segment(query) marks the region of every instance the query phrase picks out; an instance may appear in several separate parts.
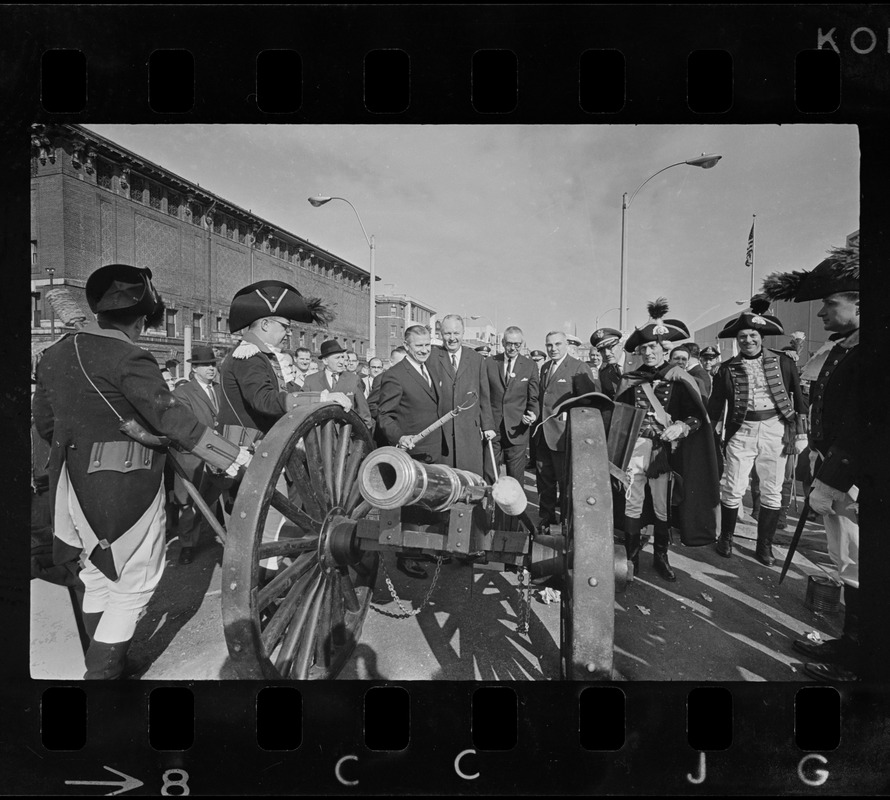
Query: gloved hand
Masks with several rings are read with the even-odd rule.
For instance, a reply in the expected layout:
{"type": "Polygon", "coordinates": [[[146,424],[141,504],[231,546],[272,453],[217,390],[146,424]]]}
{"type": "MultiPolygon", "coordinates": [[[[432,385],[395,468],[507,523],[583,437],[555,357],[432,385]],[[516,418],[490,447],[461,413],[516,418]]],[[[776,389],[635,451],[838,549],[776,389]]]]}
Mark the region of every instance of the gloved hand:
{"type": "Polygon", "coordinates": [[[241,446],[239,449],[239,453],[235,460],[225,471],[226,475],[233,478],[237,476],[241,467],[246,468],[249,464],[252,458],[252,455],[246,447],[241,446]]]}
{"type": "Polygon", "coordinates": [[[353,409],[353,402],[347,395],[341,392],[332,392],[327,390],[321,391],[320,400],[323,402],[334,402],[340,405],[348,412],[353,409]]]}
{"type": "Polygon", "coordinates": [[[405,450],[410,450],[414,448],[415,442],[415,436],[405,435],[400,437],[398,444],[398,447],[405,450]]]}
{"type": "Polygon", "coordinates": [[[689,434],[690,428],[685,422],[678,421],[673,423],[663,431],[660,438],[665,441],[671,442],[685,437],[689,434]]]}
{"type": "Polygon", "coordinates": [[[483,430],[482,434],[485,441],[490,441],[494,439],[497,435],[495,430],[483,430]]]}
{"type": "Polygon", "coordinates": [[[813,475],[815,474],[815,469],[817,460],[819,457],[818,453],[814,450],[811,450],[809,454],[809,462],[810,474],[813,475]]]}
{"type": "Polygon", "coordinates": [[[812,485],[812,489],[809,498],[810,507],[815,513],[823,515],[834,515],[833,504],[843,499],[846,493],[833,488],[819,480],[815,480],[812,485]]]}
{"type": "Polygon", "coordinates": [[[808,444],[808,440],[806,436],[797,436],[794,441],[794,446],[795,452],[798,456],[805,450],[808,444]]]}

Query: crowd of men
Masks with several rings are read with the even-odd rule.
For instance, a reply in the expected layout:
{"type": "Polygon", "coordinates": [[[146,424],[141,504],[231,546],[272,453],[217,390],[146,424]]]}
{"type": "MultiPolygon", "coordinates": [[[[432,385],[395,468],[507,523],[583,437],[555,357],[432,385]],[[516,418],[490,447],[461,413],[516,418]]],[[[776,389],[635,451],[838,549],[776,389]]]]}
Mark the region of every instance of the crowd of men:
{"type": "MultiPolygon", "coordinates": [[[[137,342],[144,328],[162,319],[164,307],[147,269],[123,265],[104,266],[89,277],[85,293],[97,320],[47,349],[37,371],[33,413],[37,434],[50,443],[49,482],[57,560],[82,561],[83,613],[90,639],[86,678],[120,678],[138,615],[147,604],[163,570],[165,504],[164,445],[171,440],[180,451],[172,495],[178,508],[179,563],[191,564],[202,528],[187,481],[212,508],[237,481],[256,444],[287,411],[308,403],[334,402],[357,413],[378,444],[402,447],[417,459],[473,472],[493,482],[501,470],[523,484],[531,460],[537,486],[540,531],[565,520],[567,412],[575,404],[600,407],[608,424],[630,436],[621,478],[613,478],[615,522],[635,571],[651,525],[654,573],[667,582],[678,580],[667,555],[675,534],[686,547],[712,546],[725,558],[733,557],[735,525],[750,479],[756,478],[758,499],[756,560],[773,565],[772,541],[787,507],[794,476],[787,465],[799,455],[805,466],[809,508],[824,518],[829,552],[846,591],[844,637],[822,645],[795,641],[794,647],[812,659],[806,672],[826,680],[851,680],[859,673],[857,472],[862,435],[856,419],[846,412],[854,402],[858,371],[858,255],[844,250],[809,272],[770,276],[761,295],[718,335],[733,342],[738,354],[722,360],[717,348],[695,346],[684,322],[670,318],[664,298],[648,304],[649,318],[628,335],[605,327],[592,333],[589,363],[572,356],[564,332],[548,332],[544,349],[526,354],[523,330],[508,326],[496,355],[465,345],[462,316],[447,313],[441,320],[441,344],[433,344],[428,327],[408,326],[386,369],[381,358],[370,358],[364,371],[357,355],[332,339],[323,342],[317,355],[302,347],[289,354],[281,347],[292,323],[325,322],[327,310],[286,283],[267,279],[245,287],[234,296],[228,317],[241,342],[221,361],[210,347],[196,346],[190,355],[191,379],[176,383],[137,342]],[[782,321],[766,312],[773,299],[824,302],[819,314],[832,339],[800,369],[789,352],[764,348],[763,337],[784,334],[782,321]],[[419,435],[458,407],[461,411],[428,435],[419,435]],[[641,363],[633,369],[621,369],[631,354],[641,363]]],[[[414,579],[428,578],[421,560],[402,557],[398,568],[414,579]]],[[[266,528],[275,527],[273,509],[266,528]]]]}

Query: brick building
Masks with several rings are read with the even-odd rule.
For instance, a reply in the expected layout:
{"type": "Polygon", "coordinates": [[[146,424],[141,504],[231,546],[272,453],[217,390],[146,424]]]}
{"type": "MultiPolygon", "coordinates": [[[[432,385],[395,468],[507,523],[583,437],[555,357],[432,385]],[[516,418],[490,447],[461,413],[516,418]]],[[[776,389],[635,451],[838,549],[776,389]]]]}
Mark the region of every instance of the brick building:
{"type": "Polygon", "coordinates": [[[375,294],[376,314],[376,353],[385,363],[389,363],[389,355],[394,348],[404,344],[404,332],[406,328],[417,324],[429,327],[432,331],[436,331],[436,311],[427,304],[421,302],[410,296],[403,294],[375,294]]]}
{"type": "MultiPolygon", "coordinates": [[[[212,344],[222,351],[237,340],[228,331],[228,309],[234,293],[246,284],[263,279],[278,279],[295,285],[303,295],[321,297],[336,315],[330,326],[296,325],[286,346],[307,346],[316,354],[323,340],[334,337],[363,357],[368,351],[370,275],[365,270],[285,230],[78,125],[34,125],[31,141],[31,279],[32,341],[50,340],[52,311],[44,295],[50,284],[67,287],[85,312],[89,310],[82,290],[89,274],[100,265],[119,262],[149,267],[168,308],[165,330],[144,335],[141,344],[152,351],[161,363],[172,357],[184,363],[187,328],[193,343],[212,344]]],[[[62,330],[56,321],[56,336],[62,330]]]]}

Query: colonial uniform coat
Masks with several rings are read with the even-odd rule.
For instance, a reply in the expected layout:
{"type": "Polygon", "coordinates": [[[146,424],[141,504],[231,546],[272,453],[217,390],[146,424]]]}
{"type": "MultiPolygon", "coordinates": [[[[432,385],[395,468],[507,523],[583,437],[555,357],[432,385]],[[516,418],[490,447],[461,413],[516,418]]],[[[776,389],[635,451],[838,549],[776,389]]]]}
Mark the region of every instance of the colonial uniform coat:
{"type": "Polygon", "coordinates": [[[427,364],[433,372],[438,372],[443,388],[439,397],[439,415],[442,416],[457,407],[471,400],[469,393],[475,393],[477,399],[473,407],[461,413],[445,424],[443,429],[447,445],[448,465],[481,475],[483,471],[483,449],[482,430],[494,430],[488,382],[485,373],[485,358],[471,348],[462,346],[457,372],[453,368],[450,355],[444,348],[434,346],[427,364]]]}
{"type": "Polygon", "coordinates": [[[354,373],[346,371],[340,373],[335,386],[329,383],[326,369],[320,369],[319,371],[306,377],[303,387],[304,392],[319,392],[327,390],[346,394],[353,401],[354,409],[368,428],[372,430],[373,420],[363,390],[359,377],[354,373]]]}
{"type": "MultiPolygon", "coordinates": [[[[484,367],[488,384],[494,429],[497,435],[493,443],[498,460],[505,462],[508,476],[515,478],[522,483],[526,465],[530,429],[521,419],[526,413],[538,415],[539,370],[530,358],[520,355],[514,359],[510,376],[506,374],[507,357],[504,353],[485,360],[484,367]]],[[[486,475],[492,480],[497,477],[491,474],[491,466],[487,459],[485,463],[486,475]]]]}
{"type": "MultiPolygon", "coordinates": [[[[439,418],[439,393],[443,391],[441,377],[431,372],[432,385],[428,385],[416,368],[405,358],[380,375],[380,385],[378,411],[378,428],[385,444],[396,447],[401,437],[419,433],[439,418]]],[[[428,463],[447,463],[447,450],[442,427],[418,443],[409,453],[413,457],[428,463]]]]}
{"type": "Polygon", "coordinates": [[[707,403],[712,389],[712,377],[704,368],[701,364],[696,364],[687,370],[688,374],[694,378],[698,385],[704,402],[707,403]]]}

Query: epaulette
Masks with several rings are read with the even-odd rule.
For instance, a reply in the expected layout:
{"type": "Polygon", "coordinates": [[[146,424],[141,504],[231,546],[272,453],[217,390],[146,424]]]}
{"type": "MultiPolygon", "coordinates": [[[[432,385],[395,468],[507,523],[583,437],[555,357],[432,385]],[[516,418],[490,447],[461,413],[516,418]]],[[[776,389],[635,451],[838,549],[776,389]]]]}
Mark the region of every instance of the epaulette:
{"type": "Polygon", "coordinates": [[[240,344],[235,349],[232,354],[233,357],[237,359],[244,360],[249,358],[256,354],[261,352],[259,348],[255,344],[242,340],[240,344]]]}

